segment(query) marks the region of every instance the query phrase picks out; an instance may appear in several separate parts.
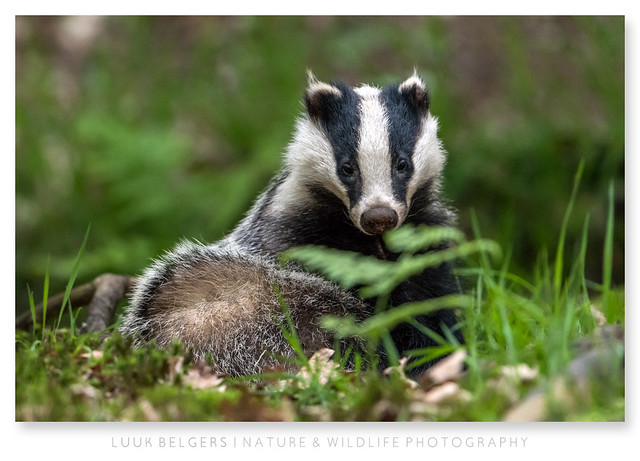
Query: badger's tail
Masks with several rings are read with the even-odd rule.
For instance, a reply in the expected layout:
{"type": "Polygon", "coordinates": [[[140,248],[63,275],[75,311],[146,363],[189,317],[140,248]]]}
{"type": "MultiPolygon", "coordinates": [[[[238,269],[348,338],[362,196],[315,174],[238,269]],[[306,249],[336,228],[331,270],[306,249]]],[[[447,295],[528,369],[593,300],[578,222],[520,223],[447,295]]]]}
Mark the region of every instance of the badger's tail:
{"type": "Polygon", "coordinates": [[[282,366],[286,369],[292,368],[288,362],[279,360],[279,356],[294,358],[295,352],[283,335],[282,328],[288,324],[274,286],[279,290],[288,309],[302,347],[307,356],[324,347],[334,347],[332,335],[318,326],[320,317],[327,314],[340,316],[351,315],[361,319],[366,315],[366,306],[360,300],[317,276],[281,267],[264,259],[227,250],[217,246],[206,246],[190,242],[183,242],[147,269],[134,289],[130,304],[126,310],[120,330],[124,335],[133,337],[136,347],[153,339],[160,347],[167,347],[177,340],[199,360],[210,354],[215,372],[236,376],[260,373],[267,367],[282,366]]]}

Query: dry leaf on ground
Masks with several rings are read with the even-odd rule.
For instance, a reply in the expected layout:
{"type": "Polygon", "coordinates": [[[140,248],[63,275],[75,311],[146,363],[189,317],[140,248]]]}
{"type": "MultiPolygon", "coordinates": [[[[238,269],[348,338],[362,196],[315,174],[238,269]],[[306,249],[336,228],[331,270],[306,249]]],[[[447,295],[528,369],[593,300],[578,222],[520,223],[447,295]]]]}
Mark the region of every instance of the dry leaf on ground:
{"type": "Polygon", "coordinates": [[[335,351],[328,348],[323,348],[314,353],[308,362],[308,365],[303,366],[297,374],[298,379],[299,377],[298,386],[308,386],[315,375],[321,385],[326,384],[334,374],[338,372],[340,365],[332,360],[331,359],[335,351]]]}
{"type": "Polygon", "coordinates": [[[450,381],[457,381],[464,373],[464,361],[466,357],[466,349],[459,349],[448,356],[444,358],[427,370],[420,376],[419,381],[421,388],[427,390],[437,385],[450,381]]]}
{"type": "Polygon", "coordinates": [[[226,376],[216,374],[210,366],[203,361],[199,361],[188,369],[186,374],[183,378],[183,382],[196,389],[214,388],[218,391],[223,392],[226,390],[226,386],[222,384],[226,376]]]}

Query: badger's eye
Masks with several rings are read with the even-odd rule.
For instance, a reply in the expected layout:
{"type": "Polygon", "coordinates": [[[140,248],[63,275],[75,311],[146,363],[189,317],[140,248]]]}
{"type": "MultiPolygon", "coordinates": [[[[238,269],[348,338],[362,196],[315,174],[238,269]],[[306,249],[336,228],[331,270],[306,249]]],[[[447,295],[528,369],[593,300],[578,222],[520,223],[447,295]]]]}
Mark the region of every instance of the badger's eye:
{"type": "Polygon", "coordinates": [[[398,172],[402,172],[406,170],[408,166],[408,162],[404,159],[399,159],[396,164],[396,169],[398,172]]]}
{"type": "Polygon", "coordinates": [[[354,170],[353,166],[349,163],[345,163],[341,165],[341,172],[347,176],[351,176],[354,174],[354,170]]]}

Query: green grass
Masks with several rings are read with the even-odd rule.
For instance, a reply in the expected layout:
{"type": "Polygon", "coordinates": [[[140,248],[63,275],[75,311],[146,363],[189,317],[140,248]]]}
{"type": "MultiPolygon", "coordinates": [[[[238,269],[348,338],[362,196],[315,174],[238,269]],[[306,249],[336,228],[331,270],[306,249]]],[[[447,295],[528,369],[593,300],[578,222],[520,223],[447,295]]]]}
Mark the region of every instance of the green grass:
{"type": "MultiPolygon", "coordinates": [[[[438,228],[406,227],[386,236],[389,246],[404,253],[396,265],[353,254],[308,247],[289,252],[286,257],[298,259],[348,286],[361,285],[361,292],[378,297],[381,312],[359,323],[352,319],[324,318],[324,325],[338,336],[359,336],[367,345],[367,355],[353,354],[353,371],[342,371],[353,351],[337,351],[332,358],[305,358],[283,300],[286,322],[281,329],[297,355],[296,363],[307,371],[292,375],[276,370],[246,379],[227,379],[201,389],[197,388],[210,377],[205,363],[192,363],[188,354],[177,344],[170,350],[161,350],[150,344],[141,349],[133,349],[129,341],[114,332],[102,345],[96,334],[78,334],[72,321],[69,328],[62,328],[59,318],[55,326],[16,332],[16,420],[162,420],[205,421],[214,420],[375,421],[388,420],[475,421],[500,420],[535,388],[544,391],[548,405],[545,420],[624,420],[624,398],[623,343],[615,343],[609,360],[578,380],[567,374],[568,364],[585,352],[585,344],[600,351],[610,345],[599,336],[594,309],[604,312],[607,324],[617,324],[624,329],[624,287],[612,287],[609,280],[597,285],[585,279],[584,268],[588,245],[588,217],[584,218],[582,238],[570,248],[562,231],[553,257],[542,251],[529,280],[509,271],[510,252],[481,237],[477,224],[475,238],[467,242],[460,233],[438,228]],[[389,342],[389,331],[400,322],[412,322],[413,316],[444,307],[459,308],[466,344],[460,345],[448,337],[438,338],[438,347],[408,352],[422,361],[459,350],[466,351],[466,372],[456,380],[459,390],[453,397],[436,403],[427,402],[428,388],[411,386],[405,377],[397,352],[389,342]],[[384,310],[388,294],[401,280],[431,265],[462,259],[466,263],[458,273],[467,289],[465,293],[384,310]],[[381,343],[395,362],[395,368],[384,374],[377,372],[375,352],[381,343]],[[524,365],[538,373],[531,379],[515,379],[507,371],[524,365]],[[424,255],[419,251],[445,240],[457,242],[455,247],[424,255]]],[[[578,170],[563,224],[569,222],[582,170],[578,170]]],[[[602,255],[612,258],[607,237],[602,255]]],[[[609,219],[607,235],[613,234],[613,221],[609,219]]]]}

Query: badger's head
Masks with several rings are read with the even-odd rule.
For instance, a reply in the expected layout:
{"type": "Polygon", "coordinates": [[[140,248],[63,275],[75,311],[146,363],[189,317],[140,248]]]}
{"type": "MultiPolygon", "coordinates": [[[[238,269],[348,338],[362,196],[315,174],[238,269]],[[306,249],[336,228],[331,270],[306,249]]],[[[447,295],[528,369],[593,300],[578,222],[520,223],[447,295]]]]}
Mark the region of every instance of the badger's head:
{"type": "Polygon", "coordinates": [[[329,190],[344,203],[355,226],[366,234],[377,235],[400,226],[406,219],[415,191],[431,179],[439,177],[444,163],[444,152],[437,137],[437,121],[429,112],[430,98],[422,80],[415,74],[400,84],[381,89],[368,86],[353,88],[341,83],[323,83],[310,74],[305,95],[306,115],[299,120],[294,138],[288,150],[287,163],[299,185],[319,187],[329,190]]]}

